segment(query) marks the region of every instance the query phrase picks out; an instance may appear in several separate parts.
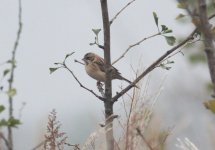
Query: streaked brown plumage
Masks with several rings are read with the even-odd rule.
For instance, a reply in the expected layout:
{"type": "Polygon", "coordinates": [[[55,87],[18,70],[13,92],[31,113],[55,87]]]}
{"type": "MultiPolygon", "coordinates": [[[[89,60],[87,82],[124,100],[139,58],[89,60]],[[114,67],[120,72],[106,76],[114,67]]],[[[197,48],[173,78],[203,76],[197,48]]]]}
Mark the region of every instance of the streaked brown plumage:
{"type": "MultiPolygon", "coordinates": [[[[92,53],[91,52],[86,54],[85,55],[83,59],[82,59],[85,63],[85,69],[88,75],[98,81],[105,82],[106,79],[104,59],[97,55],[98,54],[92,53]]],[[[121,76],[121,75],[117,69],[115,67],[111,66],[112,68],[112,79],[114,79],[125,80],[126,82],[130,83],[132,82],[121,76]]]]}

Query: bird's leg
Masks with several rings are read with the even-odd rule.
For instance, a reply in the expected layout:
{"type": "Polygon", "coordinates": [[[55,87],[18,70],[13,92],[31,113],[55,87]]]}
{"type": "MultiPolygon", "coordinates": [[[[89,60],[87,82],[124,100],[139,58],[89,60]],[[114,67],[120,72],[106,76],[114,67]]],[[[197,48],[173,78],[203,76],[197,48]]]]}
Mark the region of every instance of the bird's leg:
{"type": "Polygon", "coordinates": [[[104,97],[104,93],[103,84],[99,81],[97,81],[97,87],[102,96],[104,97]]]}
{"type": "Polygon", "coordinates": [[[99,81],[97,81],[97,85],[98,89],[103,89],[103,84],[99,81]]]}

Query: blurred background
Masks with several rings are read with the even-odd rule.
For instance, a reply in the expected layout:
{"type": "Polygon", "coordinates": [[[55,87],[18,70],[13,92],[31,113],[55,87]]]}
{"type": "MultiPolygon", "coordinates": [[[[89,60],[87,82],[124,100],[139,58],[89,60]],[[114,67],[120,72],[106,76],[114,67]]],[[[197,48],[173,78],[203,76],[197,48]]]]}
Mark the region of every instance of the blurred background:
{"type": "MultiPolygon", "coordinates": [[[[50,75],[49,68],[54,66],[54,62],[61,62],[68,53],[75,51],[74,55],[68,59],[67,64],[74,72],[85,86],[97,92],[96,81],[91,78],[86,74],[83,66],[77,63],[74,63],[74,59],[81,60],[86,52],[95,52],[102,56],[103,51],[95,46],[90,46],[89,43],[94,42],[93,28],[102,28],[102,20],[100,6],[100,1],[78,0],[22,0],[22,15],[23,29],[16,56],[17,63],[17,67],[15,71],[15,80],[14,85],[17,90],[17,94],[14,98],[14,113],[16,117],[21,119],[22,124],[18,128],[14,129],[14,144],[15,150],[28,150],[33,148],[45,138],[43,136],[46,131],[47,119],[49,112],[56,108],[58,120],[62,123],[61,129],[66,132],[70,142],[80,144],[84,143],[90,133],[97,129],[99,123],[104,121],[103,112],[104,110],[102,102],[98,100],[90,93],[80,87],[68,71],[61,69],[50,75]],[[23,109],[23,102],[25,105],[23,109]]],[[[189,60],[189,56],[196,51],[202,45],[197,42],[196,46],[183,50],[184,56],[180,54],[176,55],[170,59],[175,62],[168,71],[164,69],[159,68],[153,71],[147,78],[150,82],[148,88],[148,93],[149,97],[159,91],[161,92],[155,105],[154,112],[157,116],[161,124],[164,128],[175,127],[168,139],[167,149],[176,149],[177,138],[183,138],[187,137],[200,149],[205,149],[210,150],[214,149],[214,141],[212,141],[215,134],[215,130],[214,126],[215,120],[214,115],[204,107],[203,102],[210,99],[210,93],[207,89],[207,85],[210,81],[207,65],[203,63],[198,63],[192,64],[189,60]]],[[[152,14],[154,10],[158,15],[160,24],[164,24],[173,30],[173,34],[178,41],[190,34],[195,27],[190,23],[180,22],[175,19],[183,10],[177,8],[176,1],[169,0],[161,1],[153,0],[147,1],[137,0],[133,4],[126,9],[115,21],[111,27],[111,46],[112,60],[117,59],[126,49],[129,45],[133,44],[143,38],[157,33],[157,29],[152,14]]],[[[166,43],[164,37],[159,36],[152,39],[147,40],[129,51],[125,58],[115,64],[123,76],[131,80],[135,78],[135,74],[131,69],[137,70],[146,68],[160,56],[172,47],[166,43]]],[[[0,64],[10,59],[13,46],[15,40],[18,27],[18,1],[10,0],[0,0],[0,64]]],[[[130,0],[119,1],[109,0],[109,11],[111,19],[122,7],[124,7],[130,0]]],[[[124,87],[128,84],[121,81],[113,81],[114,88],[113,94],[120,90],[119,85],[124,87]]],[[[2,91],[0,94],[0,103],[8,107],[8,98],[2,91]]],[[[122,101],[119,101],[114,107],[116,115],[122,113],[122,101]]],[[[8,65],[0,65],[0,72],[3,72],[8,65]]],[[[7,80],[1,80],[1,85],[7,85],[7,80]]],[[[2,117],[7,116],[7,110],[0,116],[2,117]]],[[[102,44],[102,33],[98,36],[102,44]]]]}

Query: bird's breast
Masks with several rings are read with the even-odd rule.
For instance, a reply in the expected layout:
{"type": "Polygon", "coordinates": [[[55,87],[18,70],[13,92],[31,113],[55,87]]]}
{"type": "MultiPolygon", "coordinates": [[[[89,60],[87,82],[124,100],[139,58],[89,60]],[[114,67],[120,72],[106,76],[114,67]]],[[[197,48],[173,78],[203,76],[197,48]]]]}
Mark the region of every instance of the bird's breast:
{"type": "Polygon", "coordinates": [[[98,81],[100,81],[104,82],[105,80],[105,73],[101,71],[98,67],[98,66],[95,65],[95,64],[89,63],[91,64],[85,65],[85,69],[88,75],[98,81]]]}

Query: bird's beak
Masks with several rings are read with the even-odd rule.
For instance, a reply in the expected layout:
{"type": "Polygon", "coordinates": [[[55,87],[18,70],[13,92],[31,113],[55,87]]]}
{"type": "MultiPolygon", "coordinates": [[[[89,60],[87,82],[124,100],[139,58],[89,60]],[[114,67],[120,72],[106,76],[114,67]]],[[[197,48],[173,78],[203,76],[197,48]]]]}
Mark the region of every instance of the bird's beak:
{"type": "Polygon", "coordinates": [[[82,58],[82,62],[83,60],[86,64],[86,59],[84,58],[82,58]]]}

